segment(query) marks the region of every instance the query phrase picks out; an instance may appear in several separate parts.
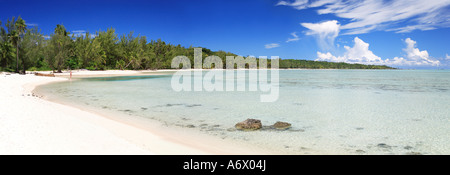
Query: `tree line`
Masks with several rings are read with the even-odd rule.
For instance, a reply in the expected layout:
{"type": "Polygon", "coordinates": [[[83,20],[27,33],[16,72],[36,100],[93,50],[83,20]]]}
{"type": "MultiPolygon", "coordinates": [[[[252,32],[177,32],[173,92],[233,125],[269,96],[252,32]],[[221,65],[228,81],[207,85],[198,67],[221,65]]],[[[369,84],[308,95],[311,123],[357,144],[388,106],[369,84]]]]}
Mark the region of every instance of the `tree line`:
{"type": "Polygon", "coordinates": [[[317,61],[305,60],[283,59],[285,60],[280,60],[279,67],[282,68],[286,69],[293,68],[316,69],[395,69],[393,68],[388,66],[382,65],[372,65],[356,64],[352,64],[340,62],[336,63],[336,62],[317,61]]]}
{"type": "MultiPolygon", "coordinates": [[[[180,45],[175,45],[165,42],[160,39],[148,41],[145,36],[135,35],[131,31],[129,34],[120,36],[116,34],[114,28],[110,28],[105,31],[97,31],[94,36],[88,32],[83,35],[78,35],[72,34],[61,24],[56,25],[53,33],[49,36],[44,36],[37,26],[33,27],[28,27],[24,19],[19,16],[18,18],[13,17],[7,20],[4,28],[0,20],[0,71],[17,72],[51,70],[54,72],[62,72],[63,69],[77,69],[100,70],[116,69],[125,70],[170,69],[172,59],[177,56],[183,55],[189,58],[193,67],[194,63],[194,48],[191,46],[187,48],[180,45]]],[[[390,69],[390,67],[384,66],[354,64],[310,61],[304,60],[280,59],[279,65],[281,68],[342,69],[390,69]]],[[[230,52],[220,51],[212,51],[206,48],[202,48],[202,58],[212,55],[220,56],[225,66],[226,56],[238,56],[230,52]]]]}

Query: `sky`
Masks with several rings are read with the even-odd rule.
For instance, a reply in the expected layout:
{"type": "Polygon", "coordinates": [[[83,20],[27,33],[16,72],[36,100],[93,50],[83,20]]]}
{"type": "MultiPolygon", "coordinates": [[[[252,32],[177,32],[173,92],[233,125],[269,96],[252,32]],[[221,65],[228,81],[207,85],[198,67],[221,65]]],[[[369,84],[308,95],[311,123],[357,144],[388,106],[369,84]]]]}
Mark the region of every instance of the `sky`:
{"type": "Polygon", "coordinates": [[[222,50],[245,56],[278,56],[283,59],[300,59],[383,65],[402,68],[450,69],[450,0],[285,0],[152,0],[142,1],[134,0],[120,1],[116,0],[100,1],[93,0],[63,1],[22,1],[0,0],[0,20],[4,23],[13,16],[21,16],[29,27],[37,26],[44,35],[50,35],[58,24],[63,24],[69,32],[77,34],[91,33],[95,38],[95,32],[100,30],[104,31],[111,27],[121,36],[133,31],[135,36],[142,35],[154,40],[160,39],[172,44],[180,44],[184,46],[205,47],[215,51],[222,50]]]}

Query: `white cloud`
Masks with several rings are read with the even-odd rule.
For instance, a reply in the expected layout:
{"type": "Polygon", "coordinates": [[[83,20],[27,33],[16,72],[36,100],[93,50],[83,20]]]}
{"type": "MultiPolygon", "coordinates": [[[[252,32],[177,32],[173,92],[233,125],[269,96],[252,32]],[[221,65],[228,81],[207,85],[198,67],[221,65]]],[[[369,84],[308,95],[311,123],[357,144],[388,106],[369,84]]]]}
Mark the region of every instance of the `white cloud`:
{"type": "Polygon", "coordinates": [[[288,38],[287,42],[286,40],[287,43],[295,41],[298,41],[300,38],[297,36],[296,32],[294,32],[290,34],[294,37],[292,38],[288,38]]]}
{"type": "Polygon", "coordinates": [[[72,33],[86,33],[86,31],[84,30],[76,30],[72,31],[72,33]]]}
{"type": "Polygon", "coordinates": [[[318,7],[338,1],[339,0],[322,0],[316,1],[300,0],[296,0],[293,2],[284,1],[280,1],[275,5],[278,6],[282,5],[289,6],[290,6],[296,9],[300,10],[308,8],[318,7]]]}
{"type": "Polygon", "coordinates": [[[374,30],[379,30],[394,31],[400,33],[406,33],[415,30],[430,30],[445,27],[450,27],[450,10],[447,9],[450,5],[450,0],[424,0],[420,1],[412,0],[399,0],[391,1],[369,0],[359,0],[355,1],[341,0],[319,0],[315,1],[311,0],[297,0],[294,2],[281,1],[276,5],[283,5],[290,6],[299,10],[318,7],[317,14],[332,14],[340,18],[349,19],[350,22],[342,25],[341,30],[345,30],[343,34],[356,34],[367,33],[374,30]]]}
{"type": "Polygon", "coordinates": [[[334,42],[335,38],[339,35],[340,29],[340,24],[335,20],[330,20],[332,21],[327,21],[319,23],[301,23],[302,26],[309,29],[306,33],[306,35],[312,35],[317,37],[319,45],[320,46],[322,50],[329,50],[333,48],[334,48],[334,42]]]}
{"type": "Polygon", "coordinates": [[[386,60],[387,64],[392,64],[396,65],[396,64],[403,65],[401,64],[420,66],[438,66],[440,65],[440,61],[431,58],[426,50],[422,51],[421,51],[417,48],[416,47],[416,41],[413,40],[409,38],[408,37],[405,41],[407,47],[402,50],[406,53],[406,59],[402,58],[394,58],[393,63],[392,61],[391,63],[389,59],[386,60]]]}
{"type": "Polygon", "coordinates": [[[421,51],[417,48],[416,47],[416,41],[413,40],[409,38],[408,37],[405,41],[405,42],[407,45],[407,47],[403,50],[407,53],[407,57],[411,59],[416,61],[423,60],[427,60],[429,57],[429,55],[427,51],[426,50],[422,51],[421,51]]]}
{"type": "Polygon", "coordinates": [[[396,57],[392,59],[388,59],[384,60],[374,54],[369,48],[369,44],[365,42],[357,37],[354,38],[354,47],[344,46],[346,50],[343,56],[334,56],[329,52],[325,53],[317,52],[317,57],[316,61],[344,62],[349,63],[369,64],[374,65],[404,66],[438,66],[441,64],[440,61],[431,58],[426,50],[420,51],[416,46],[416,42],[408,37],[405,41],[406,45],[407,45],[405,49],[403,49],[406,58],[402,57],[396,57]]]}
{"type": "MultiPolygon", "coordinates": [[[[81,37],[81,36],[85,37],[87,32],[84,30],[74,30],[73,32],[72,30],[70,35],[71,37],[73,33],[74,37],[81,37]]],[[[95,34],[89,34],[90,39],[91,38],[94,38],[98,36],[95,34]]]]}
{"type": "Polygon", "coordinates": [[[346,62],[346,61],[344,57],[338,57],[334,56],[329,52],[325,53],[317,52],[317,56],[318,58],[314,61],[320,61],[337,62],[346,62]]]}
{"type": "Polygon", "coordinates": [[[373,52],[369,50],[369,44],[365,42],[357,37],[355,37],[354,42],[354,47],[344,46],[346,50],[344,56],[340,56],[338,57],[334,56],[330,53],[329,52],[325,54],[320,52],[317,53],[318,57],[315,61],[323,61],[340,62],[355,63],[368,64],[372,64],[379,65],[384,64],[384,62],[380,57],[376,56],[373,52]]]}
{"type": "Polygon", "coordinates": [[[437,27],[433,27],[426,25],[409,25],[407,26],[393,29],[389,29],[386,31],[395,31],[397,33],[407,33],[411,32],[415,30],[420,30],[424,31],[437,29],[435,28],[437,27]]]}
{"type": "Polygon", "coordinates": [[[282,5],[291,6],[299,10],[304,9],[309,7],[308,4],[308,0],[295,0],[295,1],[291,3],[286,1],[281,1],[276,4],[276,6],[282,5]]]}
{"type": "Polygon", "coordinates": [[[269,43],[271,44],[266,44],[265,47],[266,49],[270,49],[278,47],[279,47],[281,46],[277,43],[269,43]]]}
{"type": "Polygon", "coordinates": [[[310,2],[309,7],[313,8],[314,7],[318,7],[328,4],[334,3],[340,0],[317,0],[319,1],[314,1],[310,2]]]}
{"type": "Polygon", "coordinates": [[[38,26],[38,24],[34,23],[25,23],[26,26],[31,27],[38,26]]]}
{"type": "Polygon", "coordinates": [[[446,60],[450,60],[450,57],[447,53],[446,56],[445,60],[446,58],[446,60]]]}

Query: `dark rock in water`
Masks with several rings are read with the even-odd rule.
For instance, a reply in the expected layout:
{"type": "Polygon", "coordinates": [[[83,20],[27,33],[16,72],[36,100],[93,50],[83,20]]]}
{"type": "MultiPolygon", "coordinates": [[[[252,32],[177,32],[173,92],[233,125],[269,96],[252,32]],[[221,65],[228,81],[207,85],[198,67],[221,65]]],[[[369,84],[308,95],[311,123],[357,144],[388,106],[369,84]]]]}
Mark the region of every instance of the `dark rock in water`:
{"type": "Polygon", "coordinates": [[[166,107],[179,106],[184,105],[182,104],[166,104],[166,107]]]}
{"type": "Polygon", "coordinates": [[[195,128],[195,126],[191,124],[190,125],[186,125],[187,128],[195,128]]]}
{"type": "Polygon", "coordinates": [[[120,111],[128,113],[133,113],[135,112],[129,109],[125,109],[123,110],[117,110],[120,111]]]}
{"type": "Polygon", "coordinates": [[[260,120],[254,119],[247,119],[247,120],[240,122],[235,125],[235,128],[241,130],[257,130],[261,128],[262,126],[262,124],[260,120]]]}
{"type": "Polygon", "coordinates": [[[363,150],[358,149],[357,151],[356,149],[356,153],[360,153],[361,154],[366,152],[363,150]]]}
{"type": "Polygon", "coordinates": [[[200,104],[194,104],[190,105],[184,105],[187,107],[192,107],[203,106],[200,104]]]}
{"type": "Polygon", "coordinates": [[[141,107],[141,110],[147,110],[149,108],[141,107]]]}
{"type": "Polygon", "coordinates": [[[413,147],[409,146],[405,146],[404,149],[409,150],[413,149],[413,147]]]}
{"type": "Polygon", "coordinates": [[[272,127],[279,130],[285,130],[290,128],[291,126],[291,124],[286,122],[281,122],[280,121],[276,122],[273,126],[272,124],[272,127]]]}
{"type": "Polygon", "coordinates": [[[422,153],[418,152],[410,152],[406,153],[406,155],[422,155],[422,153]]]}
{"type": "Polygon", "coordinates": [[[378,147],[388,149],[390,149],[392,147],[384,143],[381,143],[376,146],[378,147]]]}
{"type": "Polygon", "coordinates": [[[287,131],[292,132],[305,132],[305,130],[303,129],[290,129],[287,131]]]}

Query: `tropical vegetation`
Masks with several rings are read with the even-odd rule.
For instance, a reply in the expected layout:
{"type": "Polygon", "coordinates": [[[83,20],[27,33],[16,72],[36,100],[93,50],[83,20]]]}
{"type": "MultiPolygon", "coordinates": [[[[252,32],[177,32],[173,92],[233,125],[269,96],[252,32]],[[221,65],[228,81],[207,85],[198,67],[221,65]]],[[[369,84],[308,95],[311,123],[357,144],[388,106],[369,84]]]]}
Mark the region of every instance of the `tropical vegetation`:
{"type": "MultiPolygon", "coordinates": [[[[132,32],[126,35],[119,36],[116,32],[114,28],[110,28],[105,31],[98,31],[94,34],[86,33],[84,35],[72,34],[61,24],[57,24],[53,33],[49,36],[44,36],[36,26],[32,28],[27,26],[25,20],[20,17],[17,18],[13,17],[7,20],[4,28],[0,20],[0,71],[18,72],[46,70],[51,70],[54,72],[61,72],[65,69],[77,69],[100,70],[117,69],[124,70],[129,69],[134,70],[157,69],[170,69],[172,59],[177,56],[183,55],[189,58],[193,67],[194,59],[194,46],[186,47],[167,43],[159,39],[150,41],[144,36],[136,35],[132,32]]],[[[279,59],[279,68],[334,69],[392,69],[387,66],[354,64],[312,61],[307,60],[279,59]]],[[[230,52],[220,51],[212,51],[206,48],[202,48],[202,58],[212,55],[215,55],[221,58],[225,66],[225,62],[226,56],[238,56],[230,52]]]]}

